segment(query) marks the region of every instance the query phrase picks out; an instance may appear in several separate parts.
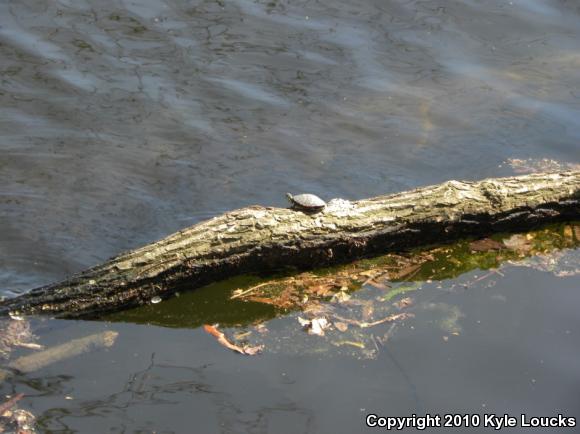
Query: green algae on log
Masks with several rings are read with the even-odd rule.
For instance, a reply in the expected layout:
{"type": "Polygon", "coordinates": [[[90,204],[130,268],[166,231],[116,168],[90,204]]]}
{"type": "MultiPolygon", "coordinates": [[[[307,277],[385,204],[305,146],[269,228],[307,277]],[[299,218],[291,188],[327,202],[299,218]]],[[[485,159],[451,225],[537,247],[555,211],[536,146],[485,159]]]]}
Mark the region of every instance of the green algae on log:
{"type": "MultiPolygon", "coordinates": [[[[238,276],[208,285],[158,304],[150,304],[104,316],[105,321],[155,325],[174,328],[197,328],[205,324],[219,324],[221,329],[231,329],[237,336],[257,327],[258,335],[272,329],[268,321],[276,318],[285,318],[297,315],[309,316],[317,306],[329,308],[331,312],[338,307],[341,314],[352,319],[360,318],[361,309],[369,303],[376,314],[373,319],[378,319],[385,315],[400,312],[410,298],[417,301],[417,292],[426,293],[424,300],[433,301],[430,289],[442,291],[448,296],[458,290],[460,295],[468,288],[474,288],[479,284],[490,287],[513,268],[524,267],[536,269],[562,277],[580,275],[580,221],[550,224],[522,233],[499,233],[492,238],[506,247],[500,250],[473,251],[471,247],[478,241],[463,239],[449,244],[413,249],[401,254],[394,253],[353,261],[347,264],[291,274],[284,272],[268,276],[246,275],[238,276]],[[407,272],[411,265],[417,265],[413,273],[407,272]],[[329,291],[320,292],[320,287],[328,287],[329,291]]],[[[418,304],[412,301],[412,312],[418,304]]]]}
{"type": "Polygon", "coordinates": [[[91,318],[147,303],[154,297],[168,298],[176,292],[191,289],[235,275],[256,272],[274,271],[287,267],[308,269],[346,262],[360,257],[398,251],[427,244],[448,242],[463,236],[478,236],[500,231],[524,230],[547,222],[580,219],[580,170],[555,173],[542,173],[516,177],[489,179],[477,182],[450,181],[437,185],[359,201],[333,200],[318,214],[308,214],[291,209],[254,206],[230,212],[182,230],[159,241],[123,254],[61,282],[38,288],[17,297],[0,302],[0,313],[48,314],[65,318],[91,318]]]}

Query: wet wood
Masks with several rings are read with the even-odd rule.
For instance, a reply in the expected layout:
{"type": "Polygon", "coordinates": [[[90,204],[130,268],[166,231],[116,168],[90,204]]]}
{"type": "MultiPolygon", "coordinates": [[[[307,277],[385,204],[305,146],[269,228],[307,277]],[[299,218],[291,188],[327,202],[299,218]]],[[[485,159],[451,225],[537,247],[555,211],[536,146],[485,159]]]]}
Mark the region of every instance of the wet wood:
{"type": "Polygon", "coordinates": [[[1,416],[8,410],[9,410],[16,405],[18,401],[22,399],[24,396],[24,394],[20,393],[15,396],[9,399],[4,403],[0,405],[0,416],[1,416]]]}
{"type": "Polygon", "coordinates": [[[65,281],[39,288],[18,297],[0,302],[0,314],[11,312],[49,315],[71,318],[80,317],[89,318],[150,302],[155,297],[167,298],[176,292],[191,289],[238,274],[278,270],[289,266],[302,269],[331,265],[370,255],[402,250],[426,244],[448,242],[463,236],[480,236],[494,232],[524,230],[547,222],[580,219],[580,170],[557,173],[546,173],[473,182],[451,181],[402,193],[357,201],[332,200],[322,212],[310,214],[291,209],[255,206],[233,211],[185,229],[157,242],[118,256],[65,281]]]}
{"type": "Polygon", "coordinates": [[[34,353],[18,358],[8,364],[6,369],[0,369],[0,381],[2,381],[14,372],[27,373],[33,372],[54,363],[77,356],[95,349],[111,347],[115,343],[118,333],[114,331],[106,331],[104,332],[95,334],[72,340],[68,342],[34,353]]]}

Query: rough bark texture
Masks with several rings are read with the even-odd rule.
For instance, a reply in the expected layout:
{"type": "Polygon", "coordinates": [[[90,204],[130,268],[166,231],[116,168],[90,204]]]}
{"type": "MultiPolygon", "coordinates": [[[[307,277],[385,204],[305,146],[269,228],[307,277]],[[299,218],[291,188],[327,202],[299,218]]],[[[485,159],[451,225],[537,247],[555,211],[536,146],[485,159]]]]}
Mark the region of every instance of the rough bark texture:
{"type": "Polygon", "coordinates": [[[433,243],[445,242],[467,235],[482,235],[497,231],[522,230],[550,221],[579,219],[580,215],[580,171],[575,171],[483,180],[479,182],[462,182],[454,181],[397,194],[353,202],[335,199],[320,213],[308,214],[297,210],[256,206],[233,211],[183,230],[157,242],[121,255],[62,282],[39,288],[18,297],[0,302],[0,315],[10,311],[31,314],[44,313],[60,317],[93,318],[105,313],[128,308],[149,302],[155,296],[166,298],[178,290],[191,289],[241,273],[270,271],[290,266],[303,269],[329,265],[361,257],[433,243]]]}

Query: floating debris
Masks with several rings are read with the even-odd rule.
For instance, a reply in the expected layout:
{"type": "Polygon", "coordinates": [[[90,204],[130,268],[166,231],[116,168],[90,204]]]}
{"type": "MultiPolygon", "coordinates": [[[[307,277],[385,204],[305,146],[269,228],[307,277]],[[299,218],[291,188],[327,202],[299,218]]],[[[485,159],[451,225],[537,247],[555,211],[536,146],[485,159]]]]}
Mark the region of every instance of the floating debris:
{"type": "Polygon", "coordinates": [[[409,279],[418,273],[422,266],[423,262],[419,263],[412,263],[406,266],[390,275],[390,279],[394,280],[409,279]]]}
{"type": "Polygon", "coordinates": [[[571,250],[561,250],[563,251],[553,252],[548,255],[537,255],[518,261],[511,261],[511,265],[519,267],[526,267],[542,271],[549,272],[558,277],[568,277],[580,275],[580,256],[577,251],[571,250]]]}
{"type": "Polygon", "coordinates": [[[268,281],[254,286],[250,288],[245,290],[239,289],[233,290],[233,294],[230,298],[230,299],[234,299],[246,296],[260,288],[264,287],[273,283],[274,282],[268,281]]]}
{"type": "Polygon", "coordinates": [[[412,317],[416,316],[412,313],[400,313],[398,314],[393,314],[379,320],[370,322],[359,321],[352,319],[340,317],[336,316],[337,319],[343,322],[350,324],[355,325],[361,328],[368,328],[376,326],[387,322],[400,321],[410,318],[414,318],[412,317]]]}
{"type": "Polygon", "coordinates": [[[5,403],[1,404],[0,405],[0,415],[3,415],[5,411],[9,410],[15,406],[18,401],[24,397],[24,394],[20,393],[13,397],[8,399],[5,403]]]}
{"type": "MultiPolygon", "coordinates": [[[[428,312],[448,340],[461,333],[462,312],[455,306],[442,303],[432,303],[431,290],[451,293],[473,287],[489,288],[494,286],[503,274],[499,268],[504,264],[531,267],[552,272],[563,277],[580,273],[580,259],[576,249],[580,242],[580,226],[576,223],[554,224],[525,234],[506,235],[502,238],[485,238],[473,241],[465,240],[454,244],[400,254],[389,254],[377,258],[361,260],[347,265],[315,272],[305,272],[290,276],[286,275],[233,291],[229,298],[242,302],[262,303],[274,307],[276,316],[291,316],[294,321],[278,323],[269,330],[262,326],[254,326],[260,333],[248,335],[246,331],[235,334],[234,345],[244,350],[244,346],[235,344],[238,339],[245,338],[253,344],[267,341],[268,351],[328,351],[332,346],[341,348],[341,353],[363,358],[376,357],[380,352],[380,345],[392,337],[399,323],[428,312]],[[298,327],[296,321],[307,332],[320,338],[306,340],[296,349],[290,345],[298,327]],[[422,290],[418,295],[410,293],[422,290]],[[366,332],[372,327],[373,333],[366,332]]],[[[413,324],[409,324],[408,330],[414,330],[413,324]]]]}
{"type": "Polygon", "coordinates": [[[409,307],[413,304],[413,299],[410,297],[406,297],[392,304],[400,310],[409,307]]]}
{"type": "Polygon", "coordinates": [[[298,317],[298,321],[302,327],[307,330],[308,334],[320,336],[325,336],[325,330],[331,326],[330,322],[324,317],[320,317],[309,320],[305,319],[301,317],[298,317]]]}
{"type": "Polygon", "coordinates": [[[351,346],[357,348],[362,349],[366,348],[364,342],[353,341],[345,340],[339,340],[341,341],[336,341],[330,342],[333,344],[331,345],[340,346],[351,346]]]}
{"type": "Polygon", "coordinates": [[[36,417],[29,411],[14,408],[19,400],[23,398],[24,394],[18,394],[2,404],[0,404],[0,433],[34,434],[35,430],[36,417]]]}
{"type": "Polygon", "coordinates": [[[330,301],[334,303],[344,303],[350,300],[352,296],[348,293],[345,291],[341,290],[333,295],[330,301]]]}
{"type": "Polygon", "coordinates": [[[389,341],[394,334],[395,331],[397,327],[397,323],[393,323],[382,337],[375,337],[375,340],[379,342],[382,346],[383,345],[389,341]]]}
{"type": "Polygon", "coordinates": [[[226,338],[225,334],[217,329],[217,325],[207,325],[207,324],[203,326],[205,331],[216,338],[219,343],[225,347],[235,352],[245,355],[256,355],[262,352],[263,348],[263,345],[253,346],[239,346],[231,342],[226,338]]]}
{"type": "Polygon", "coordinates": [[[268,332],[268,329],[264,323],[260,323],[256,325],[255,326],[255,330],[259,333],[263,334],[268,332]]]}
{"type": "Polygon", "coordinates": [[[368,285],[378,289],[386,291],[390,288],[390,285],[379,281],[374,278],[370,278],[363,283],[364,287],[368,285]]]}
{"type": "Polygon", "coordinates": [[[320,285],[315,285],[309,288],[309,293],[316,295],[314,296],[325,297],[332,295],[335,293],[332,290],[332,289],[334,285],[330,284],[318,284],[320,285]]]}
{"type": "Polygon", "coordinates": [[[18,314],[14,312],[9,312],[9,316],[12,320],[19,321],[24,321],[25,319],[25,317],[18,314]]]}
{"type": "Polygon", "coordinates": [[[97,348],[107,348],[113,346],[118,336],[118,332],[109,330],[103,332],[76,339],[71,340],[63,344],[57,345],[35,353],[20,357],[10,362],[7,366],[10,370],[6,370],[0,369],[0,382],[11,375],[14,371],[18,371],[22,373],[29,373],[43,368],[53,363],[85,353],[97,348]]]}
{"type": "Polygon", "coordinates": [[[532,250],[533,248],[532,238],[522,234],[514,234],[510,238],[503,240],[503,244],[508,248],[514,251],[518,252],[522,254],[526,254],[532,250]]]}
{"type": "Polygon", "coordinates": [[[43,349],[41,345],[35,343],[36,336],[33,335],[29,322],[24,320],[8,320],[4,321],[0,321],[0,358],[7,359],[15,347],[22,347],[32,349],[43,349]]]}
{"type": "Polygon", "coordinates": [[[282,310],[297,309],[302,309],[310,303],[321,301],[331,301],[337,303],[344,303],[351,298],[350,291],[357,288],[368,286],[385,291],[389,291],[393,280],[411,279],[420,272],[424,264],[435,259],[430,252],[420,252],[409,257],[393,254],[387,255],[376,260],[362,261],[341,268],[331,274],[318,275],[310,272],[301,273],[294,276],[278,278],[263,282],[246,289],[239,288],[233,291],[230,299],[268,304],[282,310]]]}
{"type": "Polygon", "coordinates": [[[151,298],[151,303],[153,304],[157,304],[161,302],[162,300],[162,298],[158,296],[153,296],[155,297],[151,298]]]}

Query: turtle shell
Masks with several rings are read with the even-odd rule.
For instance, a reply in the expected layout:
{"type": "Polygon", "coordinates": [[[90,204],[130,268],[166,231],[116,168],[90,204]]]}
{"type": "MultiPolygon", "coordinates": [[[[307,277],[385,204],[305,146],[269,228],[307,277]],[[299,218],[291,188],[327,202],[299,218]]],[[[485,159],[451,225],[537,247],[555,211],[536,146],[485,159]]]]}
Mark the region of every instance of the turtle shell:
{"type": "Polygon", "coordinates": [[[289,199],[295,206],[307,209],[319,209],[323,208],[326,204],[322,199],[317,196],[313,194],[301,194],[293,196],[288,194],[289,199]]]}

